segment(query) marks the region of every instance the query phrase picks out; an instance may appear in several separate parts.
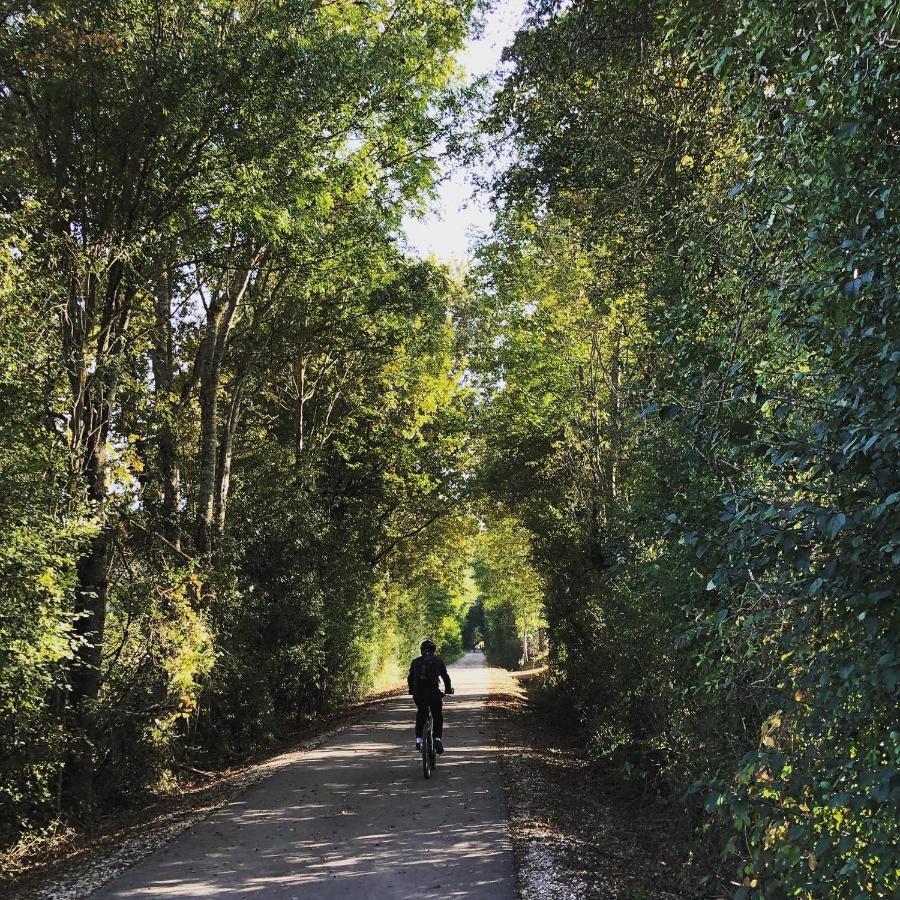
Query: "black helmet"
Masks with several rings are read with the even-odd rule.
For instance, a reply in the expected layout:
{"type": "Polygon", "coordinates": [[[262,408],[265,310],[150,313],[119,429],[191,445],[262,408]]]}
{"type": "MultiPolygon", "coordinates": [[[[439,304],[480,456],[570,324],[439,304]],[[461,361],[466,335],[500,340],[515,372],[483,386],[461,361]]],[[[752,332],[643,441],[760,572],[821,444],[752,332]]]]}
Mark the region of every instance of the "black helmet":
{"type": "Polygon", "coordinates": [[[420,646],[420,650],[422,654],[435,653],[437,648],[434,642],[429,639],[425,639],[420,646]]]}

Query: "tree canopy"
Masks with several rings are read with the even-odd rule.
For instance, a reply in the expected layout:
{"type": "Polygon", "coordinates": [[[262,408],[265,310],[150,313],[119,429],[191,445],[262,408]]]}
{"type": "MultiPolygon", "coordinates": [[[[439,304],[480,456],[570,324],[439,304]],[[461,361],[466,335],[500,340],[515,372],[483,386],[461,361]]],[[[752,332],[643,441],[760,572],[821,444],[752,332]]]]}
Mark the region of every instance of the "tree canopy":
{"type": "Polygon", "coordinates": [[[501,142],[511,163],[493,182],[499,217],[472,274],[473,367],[484,392],[485,486],[532,534],[533,558],[544,583],[553,665],[600,753],[696,793],[707,878],[719,867],[722,891],[740,896],[888,896],[897,886],[897,655],[898,487],[896,269],[898,236],[892,189],[897,179],[897,5],[893,3],[610,2],[536,3],[506,56],[507,73],[483,126],[486,143],[501,142]]]}
{"type": "Polygon", "coordinates": [[[0,32],[0,840],[7,848],[63,820],[87,826],[100,811],[174,785],[186,767],[224,765],[271,744],[311,717],[394,683],[426,635],[451,659],[478,640],[497,665],[548,664],[548,682],[596,755],[666,794],[691,847],[678,890],[743,898],[893,896],[898,888],[898,571],[900,567],[900,338],[897,310],[900,10],[894,1],[533,0],[493,82],[466,88],[456,60],[483,6],[471,0],[214,0],[57,0],[9,5],[0,32]],[[494,224],[463,273],[407,253],[400,236],[404,217],[423,211],[439,174],[438,153],[464,145],[494,206],[494,224]]]}

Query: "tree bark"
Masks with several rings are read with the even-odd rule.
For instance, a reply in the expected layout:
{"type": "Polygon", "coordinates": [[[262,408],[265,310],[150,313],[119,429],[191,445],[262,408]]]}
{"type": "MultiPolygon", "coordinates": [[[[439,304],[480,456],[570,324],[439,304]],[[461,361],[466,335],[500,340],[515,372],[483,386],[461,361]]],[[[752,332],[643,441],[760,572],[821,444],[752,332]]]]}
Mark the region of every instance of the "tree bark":
{"type": "Polygon", "coordinates": [[[181,504],[181,481],[177,434],[175,429],[173,411],[174,351],[171,312],[172,282],[168,272],[159,282],[155,298],[156,304],[157,328],[154,333],[151,360],[155,388],[157,414],[159,423],[157,437],[159,470],[162,483],[162,502],[161,511],[163,534],[166,539],[178,552],[181,548],[180,508],[181,504]]]}
{"type": "Polygon", "coordinates": [[[199,400],[200,408],[200,435],[196,540],[197,549],[202,553],[209,551],[211,540],[211,531],[214,514],[214,499],[216,468],[218,417],[218,369],[214,360],[215,333],[210,322],[199,361],[201,365],[199,400]]]}
{"type": "Polygon", "coordinates": [[[307,359],[305,354],[301,354],[294,360],[294,370],[293,374],[294,384],[297,396],[295,407],[295,420],[294,424],[295,438],[294,444],[295,464],[299,465],[302,459],[305,443],[305,432],[306,428],[305,415],[305,408],[307,399],[306,392],[307,359]]]}
{"type": "Polygon", "coordinates": [[[216,508],[219,415],[218,396],[224,360],[230,333],[240,303],[249,287],[254,269],[262,257],[262,250],[251,263],[239,270],[220,295],[214,298],[207,312],[207,325],[196,363],[199,371],[200,437],[198,501],[196,528],[196,544],[199,552],[206,554],[212,547],[216,508]]]}
{"type": "Polygon", "coordinates": [[[73,476],[85,485],[87,498],[100,528],[76,566],[77,579],[74,594],[76,649],[68,670],[69,704],[67,723],[70,738],[63,790],[77,814],[89,818],[93,805],[93,747],[97,737],[95,707],[101,684],[101,663],[109,590],[109,566],[115,535],[107,514],[107,445],[118,382],[117,362],[123,351],[134,291],[123,265],[117,262],[110,268],[102,297],[97,276],[88,275],[85,290],[81,291],[75,273],[70,273],[69,303],[62,321],[62,339],[72,396],[71,419],[73,476]],[[99,320],[92,367],[86,363],[90,356],[88,345],[97,316],[99,320]]]}
{"type": "Polygon", "coordinates": [[[235,382],[221,444],[219,455],[215,509],[216,532],[218,536],[224,533],[228,497],[230,486],[230,476],[234,441],[240,417],[241,407],[245,378],[241,378],[235,382]]]}
{"type": "Polygon", "coordinates": [[[100,531],[92,540],[87,551],[77,562],[77,583],[74,596],[76,651],[68,673],[69,695],[68,727],[70,738],[64,783],[64,792],[70,804],[80,817],[89,817],[93,806],[93,783],[95,720],[94,704],[100,691],[102,649],[109,589],[108,571],[114,536],[105,515],[106,471],[105,455],[100,434],[92,437],[84,454],[88,496],[100,521],[100,531]]]}

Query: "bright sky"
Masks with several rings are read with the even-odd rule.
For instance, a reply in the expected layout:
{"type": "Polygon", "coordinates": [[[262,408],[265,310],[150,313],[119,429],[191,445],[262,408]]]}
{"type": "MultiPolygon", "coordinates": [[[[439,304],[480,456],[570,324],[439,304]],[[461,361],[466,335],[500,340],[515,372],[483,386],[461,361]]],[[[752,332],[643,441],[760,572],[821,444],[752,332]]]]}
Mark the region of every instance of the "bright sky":
{"type": "MultiPolygon", "coordinates": [[[[463,261],[468,259],[470,239],[475,233],[488,230],[490,223],[490,214],[485,201],[473,196],[473,187],[469,174],[464,168],[451,167],[445,160],[440,168],[445,177],[438,187],[438,195],[428,215],[419,220],[406,218],[404,227],[410,251],[423,258],[433,254],[442,261],[463,261]]],[[[483,31],[478,40],[470,40],[460,59],[466,72],[474,78],[493,71],[499,62],[503,48],[510,43],[522,19],[526,0],[494,0],[491,11],[487,14],[483,31]]]]}

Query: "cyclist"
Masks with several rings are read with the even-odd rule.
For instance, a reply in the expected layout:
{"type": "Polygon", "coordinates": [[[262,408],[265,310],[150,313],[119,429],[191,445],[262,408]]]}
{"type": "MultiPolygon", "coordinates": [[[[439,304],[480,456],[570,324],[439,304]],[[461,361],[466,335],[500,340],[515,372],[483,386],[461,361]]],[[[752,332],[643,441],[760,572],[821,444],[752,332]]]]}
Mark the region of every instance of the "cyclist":
{"type": "Polygon", "coordinates": [[[443,721],[442,704],[442,695],[439,688],[439,678],[443,680],[446,694],[454,693],[446,666],[442,659],[436,655],[436,644],[427,638],[420,646],[421,656],[412,661],[408,675],[408,687],[417,707],[415,730],[417,751],[421,749],[424,727],[430,710],[432,715],[435,750],[438,754],[443,753],[442,734],[443,721]]]}

